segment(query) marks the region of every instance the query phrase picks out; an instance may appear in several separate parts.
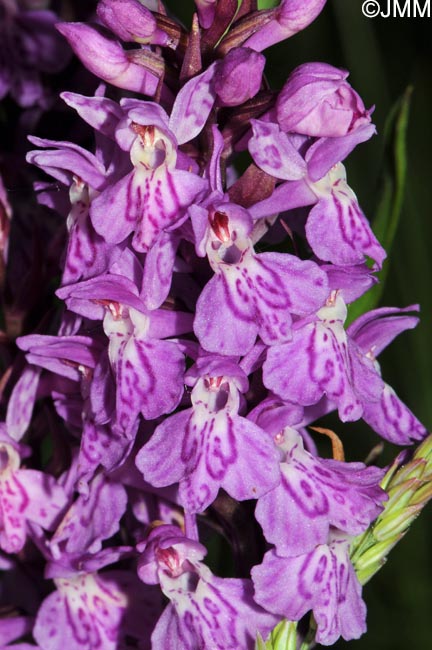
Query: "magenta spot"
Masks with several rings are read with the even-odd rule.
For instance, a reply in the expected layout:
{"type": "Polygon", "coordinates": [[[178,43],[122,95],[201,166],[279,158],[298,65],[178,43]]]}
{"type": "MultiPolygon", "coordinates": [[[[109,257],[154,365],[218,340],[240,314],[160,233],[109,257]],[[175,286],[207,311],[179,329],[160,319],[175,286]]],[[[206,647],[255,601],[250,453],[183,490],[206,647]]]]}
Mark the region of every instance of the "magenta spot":
{"type": "Polygon", "coordinates": [[[300,483],[300,487],[301,487],[304,494],[309,498],[311,498],[313,495],[313,491],[310,485],[307,481],[303,480],[301,480],[300,483]]]}
{"type": "Polygon", "coordinates": [[[338,503],[340,504],[344,504],[345,503],[345,499],[343,495],[341,493],[335,492],[334,491],[333,496],[334,500],[338,503]]]}

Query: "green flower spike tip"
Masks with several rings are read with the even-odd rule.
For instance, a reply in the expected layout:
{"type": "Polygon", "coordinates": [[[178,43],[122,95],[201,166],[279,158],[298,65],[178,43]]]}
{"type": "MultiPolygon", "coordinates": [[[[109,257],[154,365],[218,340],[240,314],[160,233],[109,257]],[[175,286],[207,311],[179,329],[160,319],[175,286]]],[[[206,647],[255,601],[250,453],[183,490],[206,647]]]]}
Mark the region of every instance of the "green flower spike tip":
{"type": "Polygon", "coordinates": [[[385,563],[388,555],[393,548],[405,534],[422,509],[432,497],[432,435],[429,435],[417,449],[409,461],[404,462],[406,451],[399,454],[387,472],[381,484],[388,494],[389,498],[383,511],[373,524],[360,536],[355,539],[351,547],[351,558],[361,585],[365,584],[385,563]]]}

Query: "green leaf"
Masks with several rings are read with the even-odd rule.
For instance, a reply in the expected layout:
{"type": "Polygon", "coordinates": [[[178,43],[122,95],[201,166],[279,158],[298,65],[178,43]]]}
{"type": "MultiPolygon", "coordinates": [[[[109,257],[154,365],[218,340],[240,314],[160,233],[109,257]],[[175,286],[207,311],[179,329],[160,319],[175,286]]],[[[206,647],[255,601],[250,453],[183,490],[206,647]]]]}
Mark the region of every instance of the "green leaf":
{"type": "Polygon", "coordinates": [[[378,275],[379,283],[373,287],[365,294],[349,307],[347,324],[367,311],[373,309],[378,305],[384,290],[389,268],[389,258],[402,211],[406,187],[407,169],[407,130],[411,97],[413,88],[409,86],[403,95],[393,107],[387,119],[384,131],[385,153],[384,165],[381,176],[381,195],[373,225],[373,229],[375,234],[387,253],[387,257],[378,275]]]}

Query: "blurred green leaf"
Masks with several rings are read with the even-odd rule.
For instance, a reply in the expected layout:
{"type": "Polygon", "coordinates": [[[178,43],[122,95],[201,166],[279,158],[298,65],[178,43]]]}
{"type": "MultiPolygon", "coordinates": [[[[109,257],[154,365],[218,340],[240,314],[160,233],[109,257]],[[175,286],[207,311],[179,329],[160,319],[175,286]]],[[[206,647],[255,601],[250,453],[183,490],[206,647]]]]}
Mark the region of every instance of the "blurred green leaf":
{"type": "Polygon", "coordinates": [[[407,130],[411,97],[413,89],[410,85],[393,107],[386,121],[384,132],[385,153],[383,169],[381,175],[381,196],[379,200],[376,216],[373,222],[373,229],[375,234],[387,253],[387,257],[378,275],[379,283],[372,288],[351,306],[350,304],[347,325],[362,314],[378,305],[384,290],[389,268],[389,260],[401,214],[405,195],[407,172],[407,130]]]}
{"type": "Polygon", "coordinates": [[[279,4],[279,0],[258,0],[258,9],[270,9],[277,6],[279,4]]]}
{"type": "Polygon", "coordinates": [[[410,103],[413,89],[410,85],[403,95],[392,109],[385,126],[384,139],[390,155],[388,163],[383,172],[383,191],[374,224],[374,232],[384,247],[389,251],[393,243],[401,213],[405,192],[407,172],[407,132],[410,103]]]}

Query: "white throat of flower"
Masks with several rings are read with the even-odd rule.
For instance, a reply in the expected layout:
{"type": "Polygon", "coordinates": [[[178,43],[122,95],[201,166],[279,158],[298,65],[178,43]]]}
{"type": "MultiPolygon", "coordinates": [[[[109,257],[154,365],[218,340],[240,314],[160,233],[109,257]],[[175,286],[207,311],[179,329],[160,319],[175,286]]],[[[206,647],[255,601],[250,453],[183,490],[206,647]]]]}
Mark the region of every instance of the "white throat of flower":
{"type": "Polygon", "coordinates": [[[324,177],[315,182],[305,179],[311,189],[318,198],[325,198],[333,194],[343,203],[357,203],[357,197],[347,183],[346,169],[342,163],[336,163],[324,177]]]}
{"type": "Polygon", "coordinates": [[[137,134],[130,151],[130,155],[132,163],[138,170],[143,169],[149,173],[163,166],[170,168],[174,168],[176,163],[176,150],[172,142],[163,132],[153,125],[145,126],[133,123],[131,127],[133,131],[137,134]]]}
{"type": "Polygon", "coordinates": [[[231,222],[226,214],[218,211],[214,213],[213,217],[209,218],[210,224],[208,231],[208,237],[206,246],[206,250],[210,265],[215,272],[220,272],[220,266],[227,272],[232,267],[245,263],[247,257],[251,257],[253,249],[251,241],[241,226],[239,227],[231,222]]]}
{"type": "Polygon", "coordinates": [[[239,396],[237,388],[233,384],[232,380],[224,376],[212,377],[206,376],[199,379],[197,383],[193,389],[191,398],[193,407],[196,412],[201,412],[205,419],[212,416],[216,416],[220,413],[236,413],[239,406],[239,396]]]}
{"type": "Polygon", "coordinates": [[[106,311],[103,323],[103,327],[105,334],[110,338],[109,351],[109,356],[112,363],[116,361],[121,347],[132,338],[139,339],[146,338],[150,325],[150,320],[148,316],[132,308],[130,308],[113,301],[106,304],[106,311]]]}

